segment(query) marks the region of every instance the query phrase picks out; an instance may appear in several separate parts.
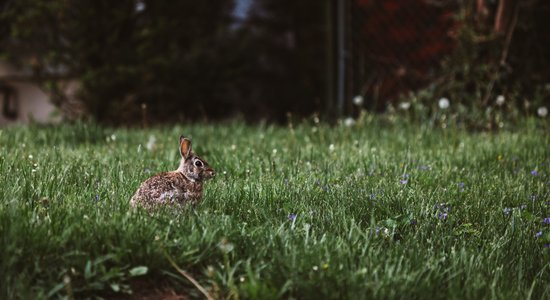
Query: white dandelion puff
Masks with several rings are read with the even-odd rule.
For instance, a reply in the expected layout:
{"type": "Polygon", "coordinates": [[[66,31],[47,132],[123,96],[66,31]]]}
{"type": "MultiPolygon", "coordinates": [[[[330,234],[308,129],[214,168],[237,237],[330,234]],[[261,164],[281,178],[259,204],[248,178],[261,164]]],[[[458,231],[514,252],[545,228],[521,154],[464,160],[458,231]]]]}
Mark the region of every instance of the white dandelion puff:
{"type": "Polygon", "coordinates": [[[353,98],[353,104],[357,106],[361,106],[364,102],[364,100],[363,96],[359,95],[358,95],[353,98]]]}
{"type": "Polygon", "coordinates": [[[503,95],[499,95],[496,97],[496,101],[495,101],[498,106],[502,106],[505,102],[505,97],[503,95]]]}
{"type": "Polygon", "coordinates": [[[548,109],[544,106],[542,106],[538,108],[537,111],[538,116],[543,118],[547,116],[548,112],[548,109]]]}
{"type": "Polygon", "coordinates": [[[450,102],[448,98],[447,98],[444,97],[439,100],[438,105],[440,109],[445,109],[449,108],[450,104],[450,102]]]}

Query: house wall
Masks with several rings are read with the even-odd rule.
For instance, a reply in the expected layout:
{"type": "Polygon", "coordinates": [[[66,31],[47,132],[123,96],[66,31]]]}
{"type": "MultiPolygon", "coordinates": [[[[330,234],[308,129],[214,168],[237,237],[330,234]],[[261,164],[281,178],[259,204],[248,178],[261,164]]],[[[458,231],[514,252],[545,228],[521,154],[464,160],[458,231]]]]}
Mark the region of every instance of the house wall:
{"type": "Polygon", "coordinates": [[[7,118],[3,112],[5,98],[0,94],[0,126],[4,126],[12,124],[24,123],[28,123],[32,121],[40,123],[52,123],[59,122],[61,118],[60,114],[56,114],[56,107],[50,103],[48,95],[36,84],[28,81],[18,79],[21,78],[30,77],[25,70],[18,70],[8,63],[4,61],[0,61],[0,84],[11,87],[15,90],[15,97],[17,112],[17,116],[13,119],[7,118]]]}

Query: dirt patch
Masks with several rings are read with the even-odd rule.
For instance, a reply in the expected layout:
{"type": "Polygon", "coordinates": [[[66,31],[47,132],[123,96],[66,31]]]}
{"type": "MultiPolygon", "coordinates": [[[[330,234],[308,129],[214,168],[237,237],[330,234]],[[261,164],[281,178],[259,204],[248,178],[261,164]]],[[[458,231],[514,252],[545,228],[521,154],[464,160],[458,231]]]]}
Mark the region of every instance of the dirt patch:
{"type": "Polygon", "coordinates": [[[169,282],[159,282],[148,280],[135,280],[131,282],[132,294],[116,294],[106,295],[105,299],[122,300],[128,300],[132,299],[143,300],[186,300],[190,299],[181,289],[181,287],[174,287],[173,283],[169,282]]]}

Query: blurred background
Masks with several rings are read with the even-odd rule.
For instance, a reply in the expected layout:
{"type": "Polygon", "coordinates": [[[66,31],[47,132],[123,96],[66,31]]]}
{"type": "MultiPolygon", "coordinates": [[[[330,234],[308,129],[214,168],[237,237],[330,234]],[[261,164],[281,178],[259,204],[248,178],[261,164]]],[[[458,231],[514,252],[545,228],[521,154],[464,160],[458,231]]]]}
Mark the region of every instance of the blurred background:
{"type": "Polygon", "coordinates": [[[239,118],[249,121],[285,122],[290,116],[302,118],[315,115],[327,120],[360,117],[361,112],[400,112],[416,116],[429,116],[442,109],[448,109],[456,120],[477,127],[498,127],[503,118],[514,118],[530,114],[545,118],[550,95],[550,2],[533,0],[299,0],[168,1],[156,0],[49,0],[0,0],[0,124],[88,119],[111,125],[139,125],[188,121],[212,121],[239,118]]]}

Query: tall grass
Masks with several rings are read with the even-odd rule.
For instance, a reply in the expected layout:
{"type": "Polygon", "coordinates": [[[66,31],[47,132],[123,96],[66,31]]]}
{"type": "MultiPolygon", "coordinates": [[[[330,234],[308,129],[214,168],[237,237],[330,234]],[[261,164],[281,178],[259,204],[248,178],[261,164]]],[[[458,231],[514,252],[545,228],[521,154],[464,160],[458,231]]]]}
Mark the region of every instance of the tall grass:
{"type": "Polygon", "coordinates": [[[113,129],[84,124],[43,127],[36,126],[3,128],[0,133],[0,299],[109,297],[140,292],[140,283],[174,289],[191,298],[203,298],[198,289],[179,273],[171,261],[190,275],[215,298],[287,298],[310,299],[430,298],[461,299],[466,298],[537,299],[550,298],[550,224],[545,223],[550,214],[550,143],[548,132],[533,122],[515,130],[491,134],[370,120],[348,127],[305,123],[289,127],[249,126],[236,122],[219,125],[200,124],[142,130],[113,129]],[[203,202],[178,212],[168,208],[157,213],[129,212],[129,200],[141,181],[157,172],[175,169],[178,163],[177,142],[181,133],[192,137],[195,151],[217,169],[218,176],[206,184],[203,202]]]}

